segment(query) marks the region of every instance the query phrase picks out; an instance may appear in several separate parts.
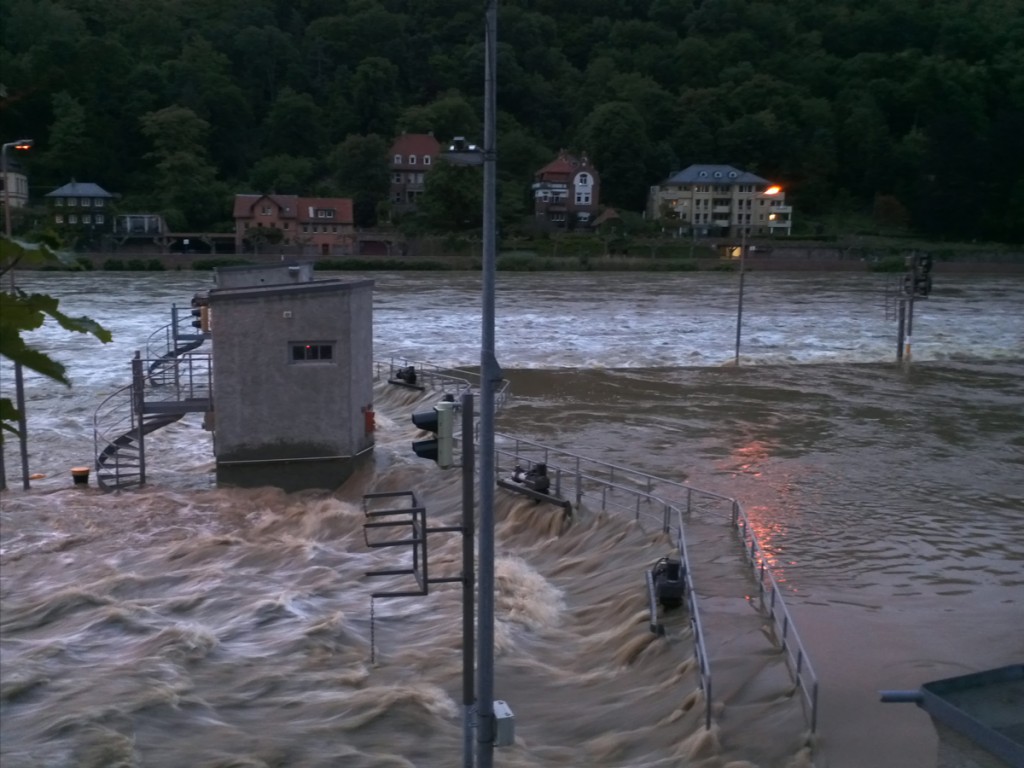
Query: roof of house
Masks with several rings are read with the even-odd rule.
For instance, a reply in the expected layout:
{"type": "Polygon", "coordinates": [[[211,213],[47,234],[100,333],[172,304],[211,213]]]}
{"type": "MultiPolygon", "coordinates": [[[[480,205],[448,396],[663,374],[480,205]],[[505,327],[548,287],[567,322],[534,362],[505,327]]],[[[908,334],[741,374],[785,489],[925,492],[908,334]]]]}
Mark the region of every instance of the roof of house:
{"type": "Polygon", "coordinates": [[[592,228],[597,228],[606,223],[612,221],[617,221],[621,222],[621,217],[614,208],[605,208],[591,223],[592,228]]]}
{"type": "Polygon", "coordinates": [[[255,207],[261,200],[269,200],[280,209],[279,218],[295,219],[300,222],[308,222],[319,218],[315,211],[329,209],[335,211],[334,222],[344,224],[354,223],[352,198],[300,197],[296,195],[246,194],[236,194],[232,213],[234,218],[250,218],[255,207]]]}
{"type": "Polygon", "coordinates": [[[549,179],[558,178],[567,180],[573,173],[582,168],[588,168],[592,173],[594,169],[590,166],[588,158],[585,154],[580,159],[573,155],[563,148],[556,158],[535,173],[535,179],[549,179]]]}
{"type": "Polygon", "coordinates": [[[45,195],[45,197],[64,197],[87,198],[112,198],[116,196],[111,194],[95,183],[87,182],[82,183],[72,180],[72,181],[53,191],[45,195]]]}
{"type": "Polygon", "coordinates": [[[404,133],[395,139],[391,147],[391,156],[400,155],[406,156],[411,154],[420,156],[429,155],[435,158],[440,152],[441,148],[440,144],[432,134],[426,134],[404,133]]]}
{"type": "Polygon", "coordinates": [[[751,173],[737,169],[730,165],[718,164],[695,164],[671,175],[664,183],[669,184],[696,183],[761,183],[768,184],[768,180],[751,173]]]}
{"type": "Polygon", "coordinates": [[[262,200],[268,200],[272,202],[286,215],[294,216],[296,209],[296,202],[298,198],[296,195],[252,194],[235,194],[233,213],[233,218],[240,218],[250,216],[256,204],[262,200]]]}

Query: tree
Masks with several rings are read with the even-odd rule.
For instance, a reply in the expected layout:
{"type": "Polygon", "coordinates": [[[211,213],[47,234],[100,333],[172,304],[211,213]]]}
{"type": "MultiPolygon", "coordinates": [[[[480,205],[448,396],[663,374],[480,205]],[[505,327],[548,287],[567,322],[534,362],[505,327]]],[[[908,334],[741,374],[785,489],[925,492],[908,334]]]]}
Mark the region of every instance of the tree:
{"type": "Polygon", "coordinates": [[[190,226],[203,227],[222,220],[226,217],[229,194],[226,187],[217,181],[215,168],[206,158],[205,140],[209,125],[191,110],[180,106],[173,106],[142,116],[142,131],[152,142],[154,149],[147,157],[155,163],[156,176],[155,191],[162,206],[167,209],[176,209],[182,212],[190,226]]]}
{"type": "Polygon", "coordinates": [[[333,150],[327,160],[335,188],[342,194],[353,198],[355,225],[360,226],[373,226],[377,220],[377,202],[388,197],[389,177],[385,160],[388,150],[388,144],[381,136],[374,134],[363,136],[354,134],[346,137],[344,141],[333,150]]]}
{"type": "Polygon", "coordinates": [[[435,232],[453,232],[479,228],[482,224],[482,206],[483,202],[481,168],[472,166],[458,166],[441,159],[426,176],[424,192],[419,201],[418,206],[425,225],[435,232]]]}
{"type": "Polygon", "coordinates": [[[352,80],[352,108],[356,114],[361,132],[366,134],[375,133],[391,136],[399,109],[398,95],[398,68],[386,59],[379,57],[368,57],[359,63],[352,80]]]}
{"type": "Polygon", "coordinates": [[[314,177],[313,162],[308,158],[283,154],[263,158],[254,165],[249,177],[249,182],[254,190],[266,194],[304,194],[314,177]]]}
{"type": "Polygon", "coordinates": [[[322,111],[308,93],[299,93],[289,88],[282,90],[272,105],[264,123],[264,152],[271,154],[285,154],[318,157],[322,150],[326,137],[322,111]]]}
{"type": "Polygon", "coordinates": [[[585,120],[580,131],[579,146],[587,152],[600,175],[602,201],[614,206],[637,210],[644,208],[650,176],[647,165],[651,161],[652,149],[643,118],[633,105],[625,102],[610,102],[597,107],[585,120]]]}
{"type": "MultiPolygon", "coordinates": [[[[40,328],[49,317],[54,320],[67,331],[91,334],[105,344],[111,340],[110,332],[88,317],[70,317],[59,310],[59,300],[46,294],[35,293],[29,294],[17,288],[10,292],[0,292],[0,356],[46,377],[70,387],[65,366],[25,342],[24,334],[40,328]]],[[[42,266],[56,258],[57,254],[45,245],[21,242],[0,235],[0,278],[19,265],[42,266]]],[[[20,434],[16,426],[22,416],[8,396],[0,397],[0,444],[4,440],[6,431],[16,435],[20,434]]]]}
{"type": "Polygon", "coordinates": [[[41,170],[52,178],[67,178],[76,177],[80,179],[87,177],[86,166],[90,154],[91,146],[85,108],[65,90],[54,95],[52,101],[54,117],[54,122],[51,127],[48,144],[39,161],[41,170]]]}

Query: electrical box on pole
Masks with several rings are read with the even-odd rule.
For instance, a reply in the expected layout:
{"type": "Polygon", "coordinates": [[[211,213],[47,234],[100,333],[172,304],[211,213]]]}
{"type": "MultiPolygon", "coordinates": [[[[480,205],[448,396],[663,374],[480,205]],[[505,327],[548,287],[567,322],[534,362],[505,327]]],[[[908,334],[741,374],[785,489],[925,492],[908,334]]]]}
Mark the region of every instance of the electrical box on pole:
{"type": "Polygon", "coordinates": [[[436,437],[428,439],[415,441],[412,444],[413,451],[417,456],[435,461],[442,468],[453,467],[454,439],[453,429],[454,425],[454,402],[443,401],[434,406],[432,410],[412,414],[412,423],[421,430],[435,433],[436,437]]]}

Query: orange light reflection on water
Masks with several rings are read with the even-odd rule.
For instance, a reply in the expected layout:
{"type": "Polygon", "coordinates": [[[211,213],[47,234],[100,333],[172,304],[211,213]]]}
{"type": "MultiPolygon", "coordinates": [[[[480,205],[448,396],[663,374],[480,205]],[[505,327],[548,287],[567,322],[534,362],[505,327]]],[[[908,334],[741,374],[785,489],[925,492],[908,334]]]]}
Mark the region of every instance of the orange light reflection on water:
{"type": "MultiPolygon", "coordinates": [[[[771,572],[780,587],[789,582],[786,569],[799,565],[795,560],[785,560],[785,539],[790,526],[787,499],[792,495],[795,485],[789,474],[793,468],[787,465],[787,475],[779,476],[765,465],[774,459],[773,453],[774,445],[766,440],[752,439],[732,451],[730,464],[736,474],[759,481],[759,490],[753,493],[759,503],[744,506],[751,532],[756,539],[760,552],[760,559],[771,572]]],[[[789,586],[790,591],[797,591],[796,586],[789,586]]]]}

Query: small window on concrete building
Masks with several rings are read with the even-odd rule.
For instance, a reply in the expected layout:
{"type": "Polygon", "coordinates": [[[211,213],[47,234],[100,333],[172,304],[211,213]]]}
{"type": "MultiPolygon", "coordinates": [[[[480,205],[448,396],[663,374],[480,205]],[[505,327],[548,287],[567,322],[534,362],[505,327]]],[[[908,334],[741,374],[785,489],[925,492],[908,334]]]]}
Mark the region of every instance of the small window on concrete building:
{"type": "Polygon", "coordinates": [[[291,362],[296,363],[333,361],[333,344],[320,342],[293,342],[291,345],[291,362]]]}

